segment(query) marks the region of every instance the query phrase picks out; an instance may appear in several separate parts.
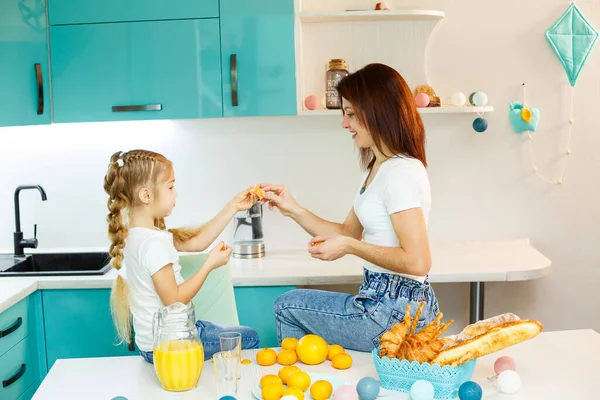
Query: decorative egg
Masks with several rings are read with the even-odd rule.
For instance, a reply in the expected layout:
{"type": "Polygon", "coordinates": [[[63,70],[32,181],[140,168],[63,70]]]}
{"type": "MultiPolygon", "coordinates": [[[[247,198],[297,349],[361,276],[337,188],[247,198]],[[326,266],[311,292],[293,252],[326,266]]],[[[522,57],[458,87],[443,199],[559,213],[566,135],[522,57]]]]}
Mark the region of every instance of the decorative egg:
{"type": "Polygon", "coordinates": [[[481,386],[475,382],[471,381],[468,381],[463,383],[460,387],[458,392],[458,396],[460,400],[482,400],[483,392],[481,386]]]}
{"type": "Polygon", "coordinates": [[[374,400],[378,397],[380,390],[380,383],[375,379],[371,377],[363,377],[358,383],[356,387],[357,392],[360,400],[374,400]]]}
{"type": "Polygon", "coordinates": [[[500,374],[504,371],[509,370],[516,371],[516,365],[514,361],[511,357],[506,356],[502,356],[497,359],[494,364],[494,370],[496,374],[500,374]]]}
{"type": "Polygon", "coordinates": [[[456,92],[452,94],[450,99],[450,103],[455,106],[464,106],[466,102],[466,96],[461,92],[456,92]]]}
{"type": "Polygon", "coordinates": [[[429,381],[423,380],[417,380],[412,384],[410,391],[410,395],[412,400],[433,400],[435,394],[435,390],[433,386],[429,381]]]}
{"type": "Polygon", "coordinates": [[[338,388],[335,392],[333,398],[335,400],[359,400],[358,392],[354,386],[346,385],[345,385],[338,387],[338,388]]]}
{"type": "Polygon", "coordinates": [[[473,92],[469,97],[469,103],[474,106],[481,107],[486,105],[488,101],[487,95],[483,92],[473,92]]]}
{"type": "Polygon", "coordinates": [[[305,106],[308,110],[315,110],[319,108],[319,104],[320,102],[318,97],[314,95],[310,95],[305,98],[304,104],[305,106]]]}
{"type": "Polygon", "coordinates": [[[481,133],[487,130],[488,126],[488,124],[487,120],[481,117],[477,118],[473,121],[473,128],[476,132],[481,133]]]}
{"type": "Polygon", "coordinates": [[[415,96],[415,100],[416,106],[421,108],[426,107],[428,106],[430,102],[430,98],[429,97],[426,93],[419,93],[415,96]]]}
{"type": "Polygon", "coordinates": [[[509,394],[514,394],[520,389],[521,385],[521,379],[518,373],[514,371],[510,370],[505,370],[499,374],[497,382],[498,388],[502,393],[509,394]]]}

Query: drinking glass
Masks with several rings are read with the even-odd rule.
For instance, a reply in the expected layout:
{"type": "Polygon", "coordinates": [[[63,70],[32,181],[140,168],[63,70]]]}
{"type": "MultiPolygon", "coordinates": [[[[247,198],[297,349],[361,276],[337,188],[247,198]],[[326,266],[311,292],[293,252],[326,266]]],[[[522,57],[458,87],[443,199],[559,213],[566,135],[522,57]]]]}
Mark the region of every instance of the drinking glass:
{"type": "Polygon", "coordinates": [[[217,399],[227,396],[237,397],[239,369],[240,361],[238,353],[229,351],[214,353],[213,358],[213,362],[215,377],[217,399]]]}

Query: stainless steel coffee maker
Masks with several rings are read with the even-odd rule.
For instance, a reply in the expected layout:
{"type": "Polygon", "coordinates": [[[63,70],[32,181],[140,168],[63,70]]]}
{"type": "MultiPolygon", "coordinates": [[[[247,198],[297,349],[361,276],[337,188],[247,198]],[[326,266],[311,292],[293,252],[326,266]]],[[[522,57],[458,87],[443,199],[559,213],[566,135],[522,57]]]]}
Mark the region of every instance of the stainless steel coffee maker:
{"type": "Polygon", "coordinates": [[[261,202],[257,201],[249,210],[239,212],[234,216],[233,225],[233,257],[238,258],[261,258],[265,256],[265,249],[262,223],[263,211],[261,202]]]}

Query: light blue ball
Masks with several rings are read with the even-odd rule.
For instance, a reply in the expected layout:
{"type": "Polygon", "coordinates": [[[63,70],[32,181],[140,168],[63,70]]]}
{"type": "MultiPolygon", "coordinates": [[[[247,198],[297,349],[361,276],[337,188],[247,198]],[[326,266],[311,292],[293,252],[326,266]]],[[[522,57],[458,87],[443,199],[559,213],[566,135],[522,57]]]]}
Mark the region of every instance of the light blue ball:
{"type": "Polygon", "coordinates": [[[112,400],[129,400],[126,397],[122,396],[117,396],[111,399],[112,400]]]}
{"type": "Polygon", "coordinates": [[[487,120],[481,117],[477,118],[473,121],[473,128],[476,132],[481,133],[487,130],[488,126],[488,124],[487,120]]]}
{"type": "Polygon", "coordinates": [[[410,391],[410,395],[412,400],[433,400],[435,394],[435,390],[433,386],[429,381],[423,380],[417,380],[412,384],[410,391]]]}
{"type": "Polygon", "coordinates": [[[228,396],[224,396],[219,399],[220,400],[236,400],[236,398],[232,396],[226,395],[228,396]]]}
{"type": "Polygon", "coordinates": [[[483,92],[473,92],[469,97],[469,101],[471,105],[479,107],[485,106],[487,104],[488,100],[487,95],[483,92]]]}
{"type": "Polygon", "coordinates": [[[458,396],[460,400],[482,400],[483,392],[481,386],[475,382],[471,381],[468,381],[463,383],[460,387],[458,392],[458,396]]]}
{"type": "Polygon", "coordinates": [[[380,383],[375,379],[371,377],[363,377],[358,383],[356,389],[360,400],[374,400],[378,397],[380,390],[380,383]]]}

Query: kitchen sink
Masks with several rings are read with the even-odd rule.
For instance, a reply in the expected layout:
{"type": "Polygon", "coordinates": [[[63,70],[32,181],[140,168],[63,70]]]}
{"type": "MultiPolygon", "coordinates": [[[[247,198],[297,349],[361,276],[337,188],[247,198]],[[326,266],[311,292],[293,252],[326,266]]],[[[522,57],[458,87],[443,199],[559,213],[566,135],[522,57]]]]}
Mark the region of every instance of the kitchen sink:
{"type": "Polygon", "coordinates": [[[86,252],[84,253],[41,253],[29,254],[22,256],[15,256],[11,254],[0,254],[0,277],[5,276],[58,276],[81,275],[103,275],[110,270],[110,255],[106,252],[86,252]]]}

